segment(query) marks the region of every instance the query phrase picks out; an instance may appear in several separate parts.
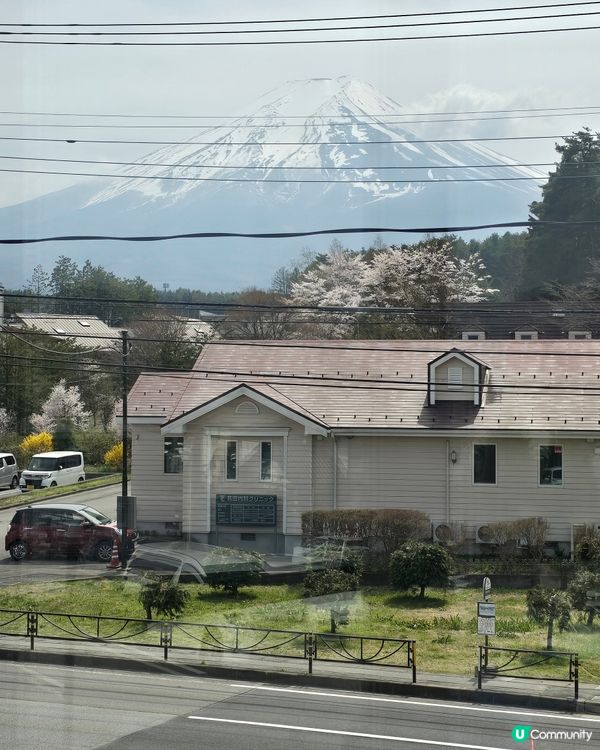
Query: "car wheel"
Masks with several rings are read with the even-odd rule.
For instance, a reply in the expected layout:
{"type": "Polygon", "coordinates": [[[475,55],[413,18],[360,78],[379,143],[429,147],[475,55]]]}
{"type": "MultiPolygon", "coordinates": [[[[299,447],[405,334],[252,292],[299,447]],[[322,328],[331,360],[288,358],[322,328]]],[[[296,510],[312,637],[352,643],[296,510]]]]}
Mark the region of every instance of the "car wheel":
{"type": "Polygon", "coordinates": [[[111,558],[112,558],[113,544],[110,540],[103,540],[96,545],[94,552],[94,556],[98,561],[103,562],[110,562],[111,558]]]}
{"type": "Polygon", "coordinates": [[[57,482],[53,481],[52,483],[51,481],[50,487],[55,487],[57,486],[57,482]]]}
{"type": "Polygon", "coordinates": [[[78,480],[78,482],[82,482],[84,481],[84,477],[79,477],[78,480]]]}
{"type": "Polygon", "coordinates": [[[19,484],[19,480],[17,476],[14,476],[11,482],[10,487],[11,489],[15,489],[17,488],[19,484]]]}
{"type": "Polygon", "coordinates": [[[28,556],[30,552],[28,547],[23,541],[19,540],[19,541],[14,542],[10,545],[9,552],[12,559],[18,562],[24,560],[28,556]]]}

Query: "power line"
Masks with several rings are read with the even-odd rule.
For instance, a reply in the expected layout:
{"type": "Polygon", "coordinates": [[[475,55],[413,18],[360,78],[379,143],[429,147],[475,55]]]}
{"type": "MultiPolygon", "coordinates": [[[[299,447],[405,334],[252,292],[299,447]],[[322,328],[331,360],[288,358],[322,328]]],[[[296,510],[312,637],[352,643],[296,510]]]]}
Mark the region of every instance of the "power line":
{"type": "Polygon", "coordinates": [[[190,22],[185,22],[95,23],[1,23],[0,26],[13,27],[86,27],[145,27],[168,26],[200,26],[223,25],[249,25],[273,23],[294,23],[357,20],[371,20],[375,19],[440,16],[513,11],[518,10],[533,10],[563,7],[567,8],[599,4],[599,0],[588,0],[581,2],[558,3],[534,5],[499,7],[488,9],[464,9],[460,10],[411,13],[326,17],[318,17],[283,19],[261,19],[190,22]]]}
{"type": "Polygon", "coordinates": [[[344,39],[323,39],[228,41],[190,41],[160,42],[146,41],[140,42],[118,41],[103,42],[83,41],[52,41],[28,39],[16,40],[0,39],[0,44],[15,45],[72,46],[112,46],[145,47],[154,46],[183,47],[270,46],[358,43],[371,42],[414,41],[439,40],[508,36],[515,36],[564,32],[598,30],[600,26],[583,26],[581,27],[553,28],[469,33],[409,36],[405,37],[375,37],[344,39]]]}
{"type": "Polygon", "coordinates": [[[562,229],[578,227],[600,227],[600,221],[551,221],[530,220],[524,221],[458,226],[397,228],[389,227],[368,227],[325,229],[295,232],[246,233],[226,232],[201,232],[166,235],[147,235],[133,236],[111,235],[72,235],[31,238],[0,238],[0,244],[14,245],[58,241],[64,242],[73,241],[107,241],[152,242],[177,239],[224,238],[281,239],[315,236],[394,233],[419,234],[430,234],[439,233],[448,234],[494,228],[521,228],[542,226],[546,228],[562,229]]]}
{"type": "MultiPolygon", "coordinates": [[[[84,124],[60,123],[0,123],[0,127],[31,128],[117,129],[151,130],[156,129],[181,130],[196,130],[204,128],[209,130],[220,129],[238,130],[243,129],[277,129],[306,128],[305,123],[287,123],[285,117],[279,118],[275,116],[270,119],[281,119],[282,123],[274,124],[247,124],[239,123],[195,125],[169,124],[150,125],[132,124],[84,124]]],[[[444,123],[481,122],[503,120],[567,117],[574,117],[583,114],[578,112],[560,112],[543,114],[503,115],[487,117],[472,117],[456,119],[382,120],[373,119],[369,122],[356,118],[357,123],[363,125],[382,125],[386,127],[396,125],[431,124],[444,123]]],[[[316,128],[326,128],[333,125],[353,124],[353,121],[343,122],[337,122],[332,120],[320,124],[316,123],[310,126],[316,128]]],[[[593,112],[585,111],[585,117],[600,115],[600,111],[593,112]]],[[[238,119],[253,120],[252,115],[238,119]]],[[[311,119],[310,114],[306,119],[311,119]]]]}
{"type": "Polygon", "coordinates": [[[274,146],[289,145],[293,146],[340,145],[346,146],[353,145],[365,146],[386,144],[391,145],[398,144],[403,145],[422,144],[489,142],[512,141],[551,140],[570,138],[572,134],[561,134],[557,135],[535,135],[457,138],[409,139],[363,140],[355,141],[348,140],[340,141],[312,141],[308,143],[304,141],[232,141],[223,138],[217,141],[198,141],[194,140],[178,141],[106,139],[57,138],[10,136],[0,136],[0,141],[13,141],[92,144],[167,145],[194,146],[198,145],[227,147],[234,146],[274,146]]]}
{"type": "Polygon", "coordinates": [[[471,25],[485,23],[500,24],[517,21],[530,21],[593,16],[598,15],[599,11],[581,11],[565,13],[491,18],[469,18],[465,20],[459,20],[427,21],[363,25],[296,28],[238,29],[213,30],[141,31],[28,31],[0,31],[0,36],[42,36],[46,37],[67,36],[71,37],[92,36],[96,37],[135,36],[176,36],[264,34],[276,34],[313,33],[335,31],[364,31],[385,29],[414,28],[437,26],[471,25]]]}
{"type": "MultiPolygon", "coordinates": [[[[62,116],[89,118],[127,118],[150,119],[230,119],[235,120],[250,119],[273,119],[273,115],[259,115],[255,114],[237,115],[177,115],[155,114],[95,113],[68,112],[28,111],[0,110],[0,115],[37,116],[62,116]]],[[[525,112],[549,112],[571,110],[581,110],[600,109],[600,105],[592,105],[578,106],[577,105],[558,107],[518,108],[510,109],[446,111],[442,112],[414,112],[380,113],[376,114],[364,113],[360,117],[368,117],[380,120],[387,117],[428,116],[439,116],[477,114],[495,114],[525,112]]],[[[334,117],[344,117],[348,119],[356,119],[353,115],[341,116],[339,112],[334,114],[285,115],[285,119],[328,119],[334,117]]],[[[582,113],[573,111],[574,116],[582,113]]]]}
{"type": "MultiPolygon", "coordinates": [[[[0,154],[0,159],[65,163],[123,166],[174,168],[267,170],[265,171],[286,170],[353,171],[368,170],[396,170],[400,171],[424,169],[468,169],[544,167],[556,166],[557,162],[468,164],[462,165],[451,164],[447,165],[403,165],[399,166],[381,165],[370,165],[354,166],[350,164],[341,166],[308,166],[304,165],[292,166],[288,165],[276,166],[272,165],[258,166],[247,164],[212,164],[179,162],[173,163],[138,161],[120,161],[42,157],[20,156],[0,154]]],[[[577,161],[571,162],[561,161],[559,166],[599,165],[600,161],[577,161]]]]}
{"type": "MultiPolygon", "coordinates": [[[[420,183],[437,184],[446,183],[453,184],[469,182],[516,181],[538,181],[548,179],[548,175],[508,177],[490,177],[452,178],[442,179],[417,177],[412,179],[391,179],[359,178],[351,177],[347,179],[310,179],[231,177],[198,177],[167,175],[149,175],[102,173],[48,170],[36,170],[0,168],[0,173],[8,173],[65,176],[90,177],[131,180],[160,180],[196,182],[241,183],[308,184],[403,184],[420,183]]],[[[552,178],[562,180],[591,179],[600,177],[600,174],[584,174],[570,175],[554,174],[552,178]]]]}

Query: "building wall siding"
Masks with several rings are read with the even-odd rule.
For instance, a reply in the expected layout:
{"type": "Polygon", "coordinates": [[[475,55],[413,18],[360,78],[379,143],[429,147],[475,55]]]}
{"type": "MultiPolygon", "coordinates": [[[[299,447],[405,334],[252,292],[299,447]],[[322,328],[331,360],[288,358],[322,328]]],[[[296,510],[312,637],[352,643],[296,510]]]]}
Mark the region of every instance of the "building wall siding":
{"type": "Polygon", "coordinates": [[[183,474],[164,474],[164,442],[160,430],[160,425],[132,425],[132,465],[131,492],[133,496],[138,498],[137,511],[137,520],[140,527],[146,524],[182,521],[182,502],[183,474]]]}

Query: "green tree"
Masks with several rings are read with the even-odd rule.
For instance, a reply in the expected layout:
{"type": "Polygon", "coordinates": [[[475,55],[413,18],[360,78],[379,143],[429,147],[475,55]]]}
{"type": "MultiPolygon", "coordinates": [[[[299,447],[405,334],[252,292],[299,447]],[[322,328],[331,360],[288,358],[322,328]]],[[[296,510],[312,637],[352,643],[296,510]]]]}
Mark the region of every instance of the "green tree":
{"type": "Polygon", "coordinates": [[[588,592],[596,590],[600,592],[600,573],[583,568],[578,570],[570,582],[567,589],[573,608],[579,611],[587,614],[587,625],[592,626],[594,618],[597,613],[597,609],[595,607],[588,605],[588,592]]]}
{"type": "Polygon", "coordinates": [[[144,577],[139,593],[139,600],[145,611],[147,620],[152,620],[152,610],[158,615],[162,615],[170,619],[176,618],[184,609],[189,599],[189,593],[178,583],[174,582],[169,578],[151,573],[147,573],[144,577]]]}
{"type": "MultiPolygon", "coordinates": [[[[596,164],[600,161],[600,134],[585,128],[564,139],[564,143],[555,145],[561,159],[543,189],[541,200],[531,204],[530,213],[540,221],[575,222],[597,221],[600,214],[600,175],[596,164]]],[[[526,246],[526,262],[521,290],[523,295],[540,294],[545,284],[554,282],[573,283],[583,280],[589,258],[600,258],[600,228],[596,226],[568,226],[563,228],[539,226],[534,226],[529,233],[526,246]]]]}
{"type": "Polygon", "coordinates": [[[391,555],[389,571],[391,583],[393,587],[402,591],[419,588],[419,597],[424,598],[426,587],[433,586],[445,588],[449,585],[449,578],[451,570],[451,559],[446,549],[440,545],[413,541],[405,543],[391,555]]]}
{"type": "Polygon", "coordinates": [[[553,647],[553,635],[555,622],[561,632],[567,626],[570,620],[571,602],[567,593],[559,590],[537,587],[527,592],[527,607],[528,617],[536,623],[547,627],[547,639],[546,648],[550,651],[553,647]]]}

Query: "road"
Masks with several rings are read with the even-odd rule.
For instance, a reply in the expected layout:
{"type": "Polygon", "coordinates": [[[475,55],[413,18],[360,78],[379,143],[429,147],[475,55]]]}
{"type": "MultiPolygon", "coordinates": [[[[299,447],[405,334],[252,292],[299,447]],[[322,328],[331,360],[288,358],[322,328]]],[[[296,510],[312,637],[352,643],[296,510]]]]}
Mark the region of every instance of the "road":
{"type": "Polygon", "coordinates": [[[600,748],[600,717],[532,711],[379,696],[364,693],[280,687],[193,677],[143,674],[5,662],[0,675],[0,747],[53,750],[91,750],[96,748],[138,750],[187,750],[191,748],[214,748],[218,750],[294,750],[302,748],[389,750],[463,748],[467,750],[510,750],[516,747],[541,749],[600,748]],[[565,739],[518,744],[510,737],[514,725],[528,725],[539,731],[593,732],[591,741],[565,739]]]}
{"type": "MultiPolygon", "coordinates": [[[[4,535],[16,509],[16,507],[0,511],[0,586],[26,581],[30,583],[93,577],[106,572],[106,565],[91,561],[81,561],[62,558],[48,559],[33,559],[15,563],[4,549],[4,535]]],[[[90,505],[112,518],[116,518],[117,495],[120,494],[120,484],[85,491],[69,496],[48,500],[47,503],[73,503],[90,505]]],[[[22,494],[23,506],[26,506],[35,495],[35,491],[22,494]]],[[[21,494],[19,490],[13,491],[0,492],[0,497],[17,496],[21,494]]]]}

